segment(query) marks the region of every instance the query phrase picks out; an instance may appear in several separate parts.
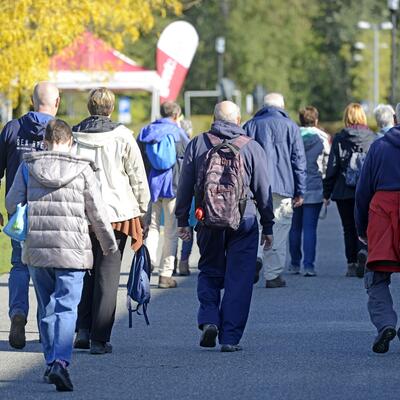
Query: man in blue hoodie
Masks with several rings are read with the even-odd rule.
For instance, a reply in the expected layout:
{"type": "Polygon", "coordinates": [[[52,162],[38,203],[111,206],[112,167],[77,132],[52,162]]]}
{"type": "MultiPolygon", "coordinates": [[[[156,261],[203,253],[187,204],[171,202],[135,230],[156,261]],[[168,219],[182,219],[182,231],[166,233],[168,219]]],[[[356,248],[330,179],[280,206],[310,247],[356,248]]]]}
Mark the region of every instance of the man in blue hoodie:
{"type": "MultiPolygon", "coordinates": [[[[6,195],[13,182],[16,173],[25,153],[43,150],[45,129],[48,122],[55,117],[60,103],[59,91],[55,85],[49,82],[43,81],[35,85],[32,98],[34,111],[30,112],[18,119],[14,119],[6,124],[0,136],[0,180],[6,175],[6,195]]],[[[26,342],[25,331],[29,307],[29,284],[30,276],[27,266],[21,262],[21,247],[19,242],[12,241],[12,257],[11,261],[12,267],[10,271],[8,286],[9,290],[9,315],[11,322],[9,342],[12,347],[19,349],[24,348],[26,342]]]]}
{"type": "Polygon", "coordinates": [[[162,255],[159,268],[159,288],[167,289],[176,287],[177,283],[172,277],[174,267],[178,241],[176,219],[174,214],[175,210],[177,187],[182,163],[186,145],[189,140],[185,132],[178,125],[178,121],[181,114],[181,107],[176,102],[166,102],[161,105],[160,111],[162,118],[155,121],[142,129],[138,137],[138,143],[141,150],[148,178],[151,196],[151,219],[146,243],[149,251],[152,265],[156,263],[162,214],[164,218],[164,241],[162,255]]]}
{"type": "MultiPolygon", "coordinates": [[[[274,217],[273,213],[269,180],[270,175],[264,153],[260,145],[255,140],[250,140],[238,150],[244,168],[243,179],[243,187],[245,195],[245,206],[237,229],[229,228],[219,228],[199,222],[196,227],[197,237],[200,252],[198,284],[197,289],[200,306],[198,314],[198,326],[202,331],[200,347],[215,347],[218,335],[222,352],[234,352],[242,349],[239,345],[247,322],[253,287],[259,237],[256,208],[261,216],[260,221],[262,227],[261,244],[267,249],[271,247],[273,242],[272,231],[274,217]],[[225,291],[221,300],[221,290],[225,291]]],[[[189,226],[189,216],[195,186],[206,164],[210,149],[220,147],[213,142],[227,142],[233,147],[245,132],[240,126],[240,108],[228,100],[216,105],[214,113],[214,121],[209,132],[198,136],[189,143],[185,154],[178,191],[176,210],[179,237],[188,242],[191,238],[191,230],[189,226]]],[[[227,165],[222,158],[218,165],[227,165]]],[[[201,197],[199,192],[196,197],[201,197]]]]}
{"type": "Polygon", "coordinates": [[[265,106],[255,114],[253,118],[244,125],[244,129],[249,137],[254,138],[265,150],[267,166],[271,176],[271,185],[273,197],[273,205],[275,217],[274,236],[274,243],[272,249],[264,252],[261,247],[258,254],[255,282],[259,279],[259,272],[264,264],[264,273],[266,281],[266,288],[275,288],[287,286],[281,275],[285,266],[287,243],[292,220],[293,208],[299,207],[303,204],[306,185],[306,160],[303,142],[298,126],[290,119],[284,108],[284,97],[278,93],[269,93],[264,100],[265,106]]]}

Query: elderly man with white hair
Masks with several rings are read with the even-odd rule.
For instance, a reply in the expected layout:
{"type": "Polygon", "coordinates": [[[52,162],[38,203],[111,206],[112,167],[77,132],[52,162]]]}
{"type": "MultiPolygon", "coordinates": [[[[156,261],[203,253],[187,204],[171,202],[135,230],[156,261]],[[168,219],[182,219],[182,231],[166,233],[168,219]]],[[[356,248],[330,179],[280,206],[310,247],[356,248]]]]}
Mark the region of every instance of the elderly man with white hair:
{"type": "Polygon", "coordinates": [[[263,265],[266,282],[266,288],[277,288],[287,286],[281,275],[285,266],[287,244],[293,213],[293,208],[300,207],[303,203],[303,198],[306,187],[306,160],[304,148],[299,128],[284,109],[285,105],[283,96],[278,93],[271,93],[265,96],[263,108],[257,112],[253,118],[244,125],[244,129],[249,137],[254,138],[262,147],[265,151],[268,169],[271,179],[271,185],[275,218],[274,235],[274,243],[272,249],[265,251],[259,249],[255,280],[255,284],[259,279],[259,273],[263,265]]]}
{"type": "MultiPolygon", "coordinates": [[[[18,119],[14,119],[6,124],[0,136],[0,180],[6,173],[6,195],[12,185],[16,173],[25,153],[43,150],[45,129],[48,122],[55,117],[60,103],[59,91],[55,85],[49,82],[44,81],[36,84],[33,91],[32,100],[34,111],[30,112],[18,119]]],[[[11,261],[12,267],[10,271],[8,286],[9,290],[9,316],[11,320],[11,325],[9,337],[9,343],[13,348],[22,349],[26,344],[25,329],[29,307],[29,282],[30,278],[28,267],[21,261],[21,243],[12,240],[12,256],[11,261]]],[[[2,218],[0,213],[0,223],[2,218]]]]}
{"type": "Polygon", "coordinates": [[[395,125],[395,112],[392,106],[388,104],[379,104],[374,110],[374,116],[379,130],[377,133],[378,138],[382,137],[387,132],[395,125]]]}
{"type": "Polygon", "coordinates": [[[248,316],[252,294],[259,237],[256,213],[256,204],[261,217],[260,222],[263,229],[260,243],[267,249],[272,246],[272,235],[273,217],[268,170],[264,152],[259,144],[246,136],[244,131],[240,126],[240,108],[232,102],[225,101],[215,106],[214,121],[209,132],[199,135],[189,143],[185,155],[178,190],[176,209],[179,236],[184,240],[191,240],[191,231],[188,223],[193,194],[196,198],[196,216],[199,221],[196,227],[198,244],[200,252],[198,284],[197,289],[200,306],[198,314],[198,325],[202,332],[200,347],[215,347],[218,335],[222,352],[232,352],[241,350],[239,343],[244,331],[248,316]],[[220,294],[224,290],[222,301],[220,294]]]}

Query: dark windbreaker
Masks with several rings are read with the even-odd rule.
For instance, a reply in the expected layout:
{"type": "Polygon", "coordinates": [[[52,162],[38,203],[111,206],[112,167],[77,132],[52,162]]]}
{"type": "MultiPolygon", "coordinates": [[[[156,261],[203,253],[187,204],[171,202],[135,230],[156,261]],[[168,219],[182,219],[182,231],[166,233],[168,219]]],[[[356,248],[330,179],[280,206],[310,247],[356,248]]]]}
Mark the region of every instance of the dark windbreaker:
{"type": "Polygon", "coordinates": [[[367,153],[372,143],[376,138],[376,134],[367,127],[362,125],[353,126],[345,128],[335,135],[329,157],[326,175],[323,185],[324,197],[326,199],[338,200],[355,199],[355,188],[347,185],[345,176],[351,156],[355,151],[367,153]]]}
{"type": "MultiPolygon", "coordinates": [[[[256,212],[254,202],[251,198],[256,200],[258,210],[261,216],[261,222],[264,234],[272,234],[273,219],[274,219],[272,204],[271,191],[269,180],[269,172],[267,168],[267,161],[263,150],[257,142],[253,140],[240,150],[243,158],[246,175],[244,178],[244,182],[248,195],[248,200],[244,217],[249,216],[254,216],[256,212]]],[[[194,193],[194,187],[201,167],[208,151],[212,146],[205,134],[201,134],[195,138],[188,144],[183,162],[182,171],[179,183],[175,213],[177,218],[179,227],[189,226],[189,214],[194,193]]],[[[210,131],[222,139],[232,139],[240,135],[245,135],[244,129],[232,123],[221,121],[217,121],[213,123],[210,131]]]]}
{"type": "Polygon", "coordinates": [[[44,146],[43,142],[46,124],[54,117],[47,114],[36,112],[30,112],[20,118],[12,120],[6,124],[0,136],[0,180],[4,177],[6,171],[6,195],[12,184],[19,166],[23,159],[25,153],[44,150],[44,146]]]}
{"type": "Polygon", "coordinates": [[[368,217],[369,205],[374,195],[378,191],[400,191],[400,126],[396,126],[387,132],[385,136],[375,141],[370,148],[363,166],[360,178],[357,185],[356,194],[356,203],[355,214],[357,230],[360,235],[365,236],[368,224],[368,217]]]}

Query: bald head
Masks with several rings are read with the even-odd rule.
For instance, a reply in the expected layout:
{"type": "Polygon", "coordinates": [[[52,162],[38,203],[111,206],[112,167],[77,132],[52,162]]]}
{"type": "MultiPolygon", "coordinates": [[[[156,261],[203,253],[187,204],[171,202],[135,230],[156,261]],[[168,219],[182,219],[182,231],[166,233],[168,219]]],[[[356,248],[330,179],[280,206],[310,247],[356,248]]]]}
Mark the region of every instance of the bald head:
{"type": "Polygon", "coordinates": [[[52,83],[46,81],[42,81],[35,85],[32,97],[33,105],[35,111],[46,113],[55,116],[59,107],[60,99],[58,88],[52,83]]]}
{"type": "Polygon", "coordinates": [[[276,107],[284,109],[285,105],[284,102],[284,98],[282,94],[278,93],[268,93],[264,98],[264,103],[267,107],[268,106],[276,107]]]}
{"type": "Polygon", "coordinates": [[[224,101],[219,103],[215,106],[214,113],[214,120],[216,121],[221,120],[219,121],[224,121],[232,123],[239,125],[240,123],[241,116],[240,112],[240,108],[234,103],[230,101],[224,101]]]}

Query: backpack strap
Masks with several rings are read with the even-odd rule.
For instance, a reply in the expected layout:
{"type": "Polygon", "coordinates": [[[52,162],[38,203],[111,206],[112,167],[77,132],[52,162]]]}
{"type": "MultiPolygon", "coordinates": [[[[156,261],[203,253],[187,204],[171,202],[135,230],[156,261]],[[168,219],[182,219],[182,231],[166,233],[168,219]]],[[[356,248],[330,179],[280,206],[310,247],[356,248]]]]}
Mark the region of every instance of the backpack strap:
{"type": "Polygon", "coordinates": [[[226,139],[222,139],[216,135],[210,132],[209,131],[206,135],[214,148],[214,151],[218,151],[220,148],[227,147],[234,153],[237,154],[240,150],[242,148],[249,143],[252,139],[247,136],[243,135],[239,135],[230,140],[226,139]]]}

